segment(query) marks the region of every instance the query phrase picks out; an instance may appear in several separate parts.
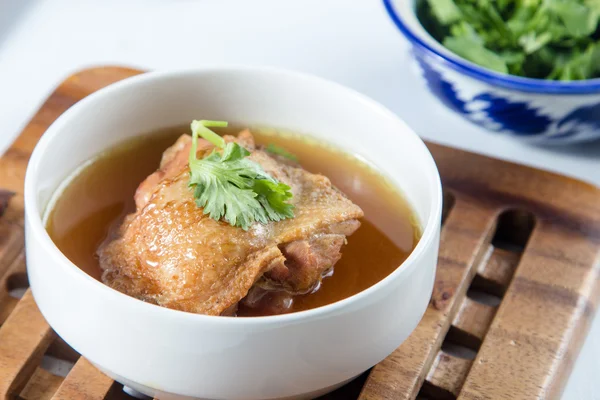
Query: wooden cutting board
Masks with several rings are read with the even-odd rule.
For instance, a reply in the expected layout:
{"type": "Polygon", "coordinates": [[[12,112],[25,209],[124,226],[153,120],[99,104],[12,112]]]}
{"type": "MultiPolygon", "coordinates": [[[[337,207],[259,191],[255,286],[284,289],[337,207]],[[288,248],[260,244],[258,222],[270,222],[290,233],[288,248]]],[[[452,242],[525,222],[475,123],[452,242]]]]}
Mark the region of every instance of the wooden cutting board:
{"type": "MultiPolygon", "coordinates": [[[[324,398],[373,400],[386,399],[551,399],[559,397],[590,324],[600,297],[600,189],[569,178],[433,144],[428,144],[441,172],[445,193],[445,208],[437,277],[430,305],[418,327],[405,343],[386,359],[355,381],[324,398]]],[[[0,222],[0,393],[4,398],[39,399],[131,399],[119,385],[101,373],[58,338],[40,314],[27,287],[23,249],[23,179],[30,153],[44,131],[62,112],[87,95],[113,82],[141,73],[131,69],[107,67],[86,70],[70,77],[56,89],[0,161],[0,207],[4,212],[0,222]]]]}

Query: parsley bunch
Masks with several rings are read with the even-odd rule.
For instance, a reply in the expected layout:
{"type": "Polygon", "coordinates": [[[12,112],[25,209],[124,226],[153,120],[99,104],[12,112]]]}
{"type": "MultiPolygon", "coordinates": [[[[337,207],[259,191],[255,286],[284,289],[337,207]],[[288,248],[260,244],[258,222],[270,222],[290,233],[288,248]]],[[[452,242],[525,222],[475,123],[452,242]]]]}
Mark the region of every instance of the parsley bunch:
{"type": "Polygon", "coordinates": [[[192,135],[192,144],[189,156],[190,179],[188,184],[193,190],[197,206],[203,208],[205,214],[218,221],[222,218],[231,225],[247,230],[254,222],[266,223],[294,217],[293,206],[287,202],[293,197],[289,186],[275,179],[265,172],[259,164],[247,158],[250,152],[235,142],[227,142],[208,127],[226,127],[228,122],[218,121],[194,120],[191,125],[192,135]],[[203,159],[197,159],[197,143],[199,135],[218,147],[203,159]]]}
{"type": "Polygon", "coordinates": [[[533,78],[567,81],[588,79],[600,76],[600,32],[598,28],[600,13],[600,0],[419,0],[417,10],[418,17],[429,33],[451,51],[468,60],[497,72],[533,78]]]}

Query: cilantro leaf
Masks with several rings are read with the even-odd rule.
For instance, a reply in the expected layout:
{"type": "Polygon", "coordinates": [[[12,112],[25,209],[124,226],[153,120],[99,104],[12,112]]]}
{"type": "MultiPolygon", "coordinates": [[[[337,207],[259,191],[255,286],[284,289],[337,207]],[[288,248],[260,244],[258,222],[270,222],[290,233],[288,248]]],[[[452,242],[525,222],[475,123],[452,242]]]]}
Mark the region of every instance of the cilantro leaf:
{"type": "Polygon", "coordinates": [[[584,5],[572,0],[548,0],[547,5],[548,9],[555,13],[558,18],[562,21],[569,35],[573,37],[584,37],[590,35],[595,31],[598,24],[598,13],[584,5]]]}
{"type": "Polygon", "coordinates": [[[507,73],[508,69],[504,60],[499,56],[493,52],[487,49],[481,44],[472,38],[464,37],[447,37],[442,44],[452,51],[466,59],[480,65],[501,73],[507,73]]]}
{"type": "Polygon", "coordinates": [[[292,197],[290,187],[278,181],[265,172],[259,164],[247,158],[250,152],[235,142],[226,143],[221,137],[207,128],[228,126],[226,122],[216,121],[193,121],[191,125],[192,131],[192,144],[189,156],[190,179],[188,184],[193,190],[196,203],[204,212],[217,221],[223,219],[231,225],[247,230],[255,222],[266,224],[270,221],[278,221],[288,218],[293,218],[293,205],[288,202],[292,197]],[[197,145],[199,135],[218,147],[207,156],[201,159],[197,159],[197,145]]]}
{"type": "Polygon", "coordinates": [[[292,198],[291,188],[285,184],[274,180],[264,179],[257,179],[253,181],[253,189],[256,194],[257,192],[257,199],[264,209],[269,219],[273,221],[278,221],[287,218],[293,218],[293,206],[286,202],[292,198]]]}
{"type": "Polygon", "coordinates": [[[448,25],[459,20],[461,17],[461,12],[459,8],[455,4],[454,0],[437,0],[430,3],[431,8],[433,13],[437,18],[443,25],[448,25]]]}
{"type": "Polygon", "coordinates": [[[530,32],[521,36],[518,41],[522,47],[525,54],[530,54],[535,52],[547,44],[552,40],[552,34],[548,32],[545,32],[538,35],[536,32],[530,32]]]}

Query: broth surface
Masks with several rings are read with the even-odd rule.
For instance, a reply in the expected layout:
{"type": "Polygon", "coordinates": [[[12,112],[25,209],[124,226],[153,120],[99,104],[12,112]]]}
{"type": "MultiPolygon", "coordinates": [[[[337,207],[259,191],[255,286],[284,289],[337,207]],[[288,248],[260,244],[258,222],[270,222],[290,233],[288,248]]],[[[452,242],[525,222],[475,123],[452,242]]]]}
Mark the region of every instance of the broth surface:
{"type": "MultiPolygon", "coordinates": [[[[298,135],[276,133],[271,130],[252,130],[258,144],[276,144],[295,154],[304,169],[330,177],[331,182],[364,210],[365,216],[361,221],[361,226],[342,248],[342,257],[335,265],[333,274],[324,279],[318,291],[307,295],[295,296],[291,312],[315,308],[347,298],[377,283],[396,269],[408,256],[417,244],[421,232],[407,203],[399,192],[378,172],[355,157],[333,148],[298,135]]],[[[98,157],[72,179],[53,206],[47,222],[47,230],[58,248],[77,266],[99,281],[102,273],[95,252],[111,229],[121,223],[125,215],[135,211],[133,195],[140,182],[157,169],[163,152],[184,132],[189,132],[189,128],[172,128],[140,136],[124,143],[98,157]]],[[[261,311],[240,306],[237,316],[264,315],[261,311]]],[[[217,129],[219,133],[236,135],[240,129],[217,129]]]]}

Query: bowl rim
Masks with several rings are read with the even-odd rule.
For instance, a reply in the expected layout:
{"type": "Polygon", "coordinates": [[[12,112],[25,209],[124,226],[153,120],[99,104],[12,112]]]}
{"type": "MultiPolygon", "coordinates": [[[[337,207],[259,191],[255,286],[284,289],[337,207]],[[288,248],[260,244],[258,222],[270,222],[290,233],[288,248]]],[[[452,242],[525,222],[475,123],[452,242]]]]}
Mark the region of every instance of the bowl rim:
{"type": "MultiPolygon", "coordinates": [[[[573,94],[597,94],[600,90],[600,78],[596,78],[579,81],[566,82],[522,77],[499,73],[480,66],[465,59],[447,50],[423,28],[426,36],[435,42],[437,46],[431,45],[405,23],[402,13],[394,5],[394,0],[383,0],[386,11],[396,26],[411,43],[423,49],[432,55],[439,61],[459,72],[489,84],[519,91],[546,94],[568,95],[573,94]]],[[[416,0],[409,0],[414,4],[416,0]]]]}
{"type": "Polygon", "coordinates": [[[42,246],[49,255],[55,258],[60,269],[93,292],[95,296],[106,297],[115,302],[119,301],[129,309],[144,315],[152,313],[157,320],[164,321],[168,320],[186,323],[209,323],[218,326],[234,326],[257,327],[290,323],[331,315],[352,304],[370,297],[378,291],[388,286],[397,279],[409,277],[426,251],[430,251],[433,241],[438,240],[442,209],[442,187],[438,169],[430,152],[418,135],[399,117],[382,105],[357,91],[332,81],[309,74],[275,67],[227,65],[223,66],[210,66],[198,68],[144,73],[111,84],[89,95],[75,104],[57,118],[44,133],[33,151],[27,167],[24,192],[25,221],[35,244],[26,241],[26,249],[30,246],[42,246]],[[205,315],[171,309],[148,303],[120,292],[91,277],[72,262],[59,250],[50,237],[43,223],[44,212],[39,206],[36,193],[38,172],[43,155],[46,149],[80,110],[92,104],[98,99],[159,80],[180,77],[190,78],[205,74],[232,73],[274,74],[298,80],[309,80],[323,85],[330,91],[342,91],[344,96],[349,96],[387,118],[392,118],[402,130],[404,135],[410,135],[424,151],[425,163],[430,171],[427,184],[432,195],[428,221],[422,221],[422,237],[404,262],[382,280],[362,291],[342,300],[318,308],[286,314],[243,318],[205,315]]]}

